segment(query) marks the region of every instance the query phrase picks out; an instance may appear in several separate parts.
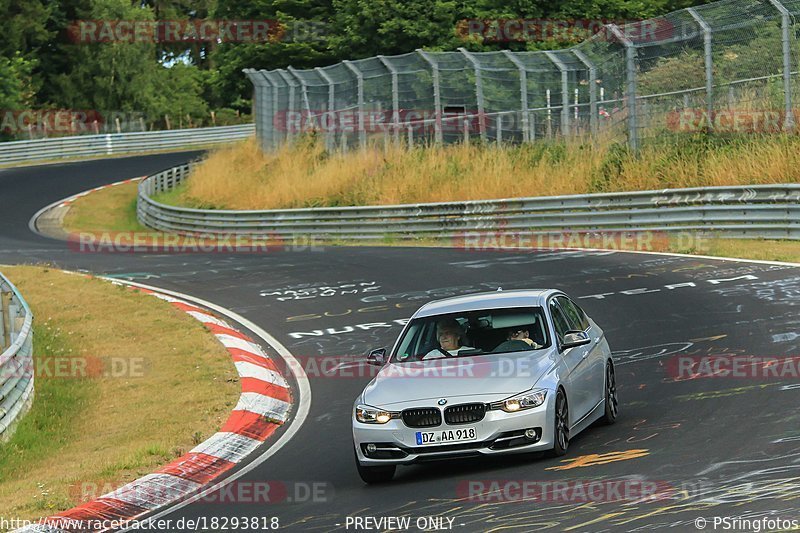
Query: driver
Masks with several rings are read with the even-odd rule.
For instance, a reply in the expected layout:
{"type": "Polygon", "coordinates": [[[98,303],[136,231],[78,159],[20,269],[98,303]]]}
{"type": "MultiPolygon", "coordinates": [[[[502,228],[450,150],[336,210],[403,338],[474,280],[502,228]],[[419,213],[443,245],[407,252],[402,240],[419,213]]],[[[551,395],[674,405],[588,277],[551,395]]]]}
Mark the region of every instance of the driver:
{"type": "Polygon", "coordinates": [[[426,360],[446,357],[444,350],[452,356],[456,356],[461,350],[471,350],[475,348],[461,345],[461,340],[464,332],[457,320],[452,318],[441,320],[437,323],[437,339],[441,349],[433,349],[423,357],[426,360]]]}

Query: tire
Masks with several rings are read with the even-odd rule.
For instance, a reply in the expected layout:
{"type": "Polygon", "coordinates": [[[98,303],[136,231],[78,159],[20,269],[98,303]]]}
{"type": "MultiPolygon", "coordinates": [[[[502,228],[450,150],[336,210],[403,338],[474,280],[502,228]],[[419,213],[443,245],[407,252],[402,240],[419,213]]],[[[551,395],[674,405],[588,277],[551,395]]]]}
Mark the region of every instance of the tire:
{"type": "Polygon", "coordinates": [[[618,416],[619,410],[618,399],[616,389],[615,371],[612,363],[609,361],[606,367],[605,388],[604,396],[605,400],[605,411],[602,420],[604,424],[609,425],[614,424],[618,416]]]}
{"type": "Polygon", "coordinates": [[[554,446],[551,451],[550,455],[554,457],[558,457],[566,455],[569,443],[569,416],[567,400],[563,390],[559,388],[556,396],[555,405],[554,430],[554,446]]]}
{"type": "Polygon", "coordinates": [[[366,484],[372,484],[385,483],[391,481],[396,471],[396,465],[374,466],[365,466],[360,463],[356,453],[355,460],[359,476],[366,484]]]}

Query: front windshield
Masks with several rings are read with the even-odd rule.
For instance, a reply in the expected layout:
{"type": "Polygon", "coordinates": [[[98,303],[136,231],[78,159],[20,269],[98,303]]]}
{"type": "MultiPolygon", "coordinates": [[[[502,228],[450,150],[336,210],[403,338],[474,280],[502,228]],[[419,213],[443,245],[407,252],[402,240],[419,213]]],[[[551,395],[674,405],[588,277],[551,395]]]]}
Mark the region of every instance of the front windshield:
{"type": "Polygon", "coordinates": [[[543,349],[551,345],[542,309],[537,307],[486,309],[419,318],[412,320],[397,344],[391,360],[394,364],[443,358],[485,355],[543,349]]]}

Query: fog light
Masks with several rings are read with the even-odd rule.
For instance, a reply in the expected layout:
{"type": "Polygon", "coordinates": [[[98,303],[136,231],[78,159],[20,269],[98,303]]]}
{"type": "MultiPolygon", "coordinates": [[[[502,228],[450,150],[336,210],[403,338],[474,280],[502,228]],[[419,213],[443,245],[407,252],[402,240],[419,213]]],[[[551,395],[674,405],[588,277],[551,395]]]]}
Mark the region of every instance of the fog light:
{"type": "Polygon", "coordinates": [[[375,444],[371,443],[366,445],[366,451],[371,454],[377,451],[377,447],[375,444]]]}
{"type": "Polygon", "coordinates": [[[527,429],[524,434],[524,436],[528,439],[532,440],[536,439],[537,435],[537,431],[534,429],[527,429]]]}

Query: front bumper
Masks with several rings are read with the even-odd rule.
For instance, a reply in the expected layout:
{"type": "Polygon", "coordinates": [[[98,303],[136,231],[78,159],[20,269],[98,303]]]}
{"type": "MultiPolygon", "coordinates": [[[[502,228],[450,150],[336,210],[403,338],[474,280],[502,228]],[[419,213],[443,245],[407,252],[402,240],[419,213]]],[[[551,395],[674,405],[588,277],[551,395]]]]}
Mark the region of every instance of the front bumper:
{"type": "Polygon", "coordinates": [[[360,463],[369,466],[393,464],[405,465],[436,460],[474,456],[532,452],[552,449],[554,441],[553,427],[554,411],[553,395],[549,394],[544,404],[538,407],[509,414],[501,410],[489,410],[481,421],[473,423],[450,425],[443,421],[440,426],[425,428],[412,428],[405,425],[401,419],[393,419],[385,424],[366,424],[353,420],[353,435],[356,454],[360,463]],[[475,427],[477,435],[477,440],[450,444],[417,445],[416,431],[438,431],[446,429],[462,429],[466,427],[475,427]],[[524,432],[528,429],[537,430],[537,438],[532,440],[525,437],[524,432]],[[375,444],[375,452],[367,452],[366,444],[375,444]]]}

